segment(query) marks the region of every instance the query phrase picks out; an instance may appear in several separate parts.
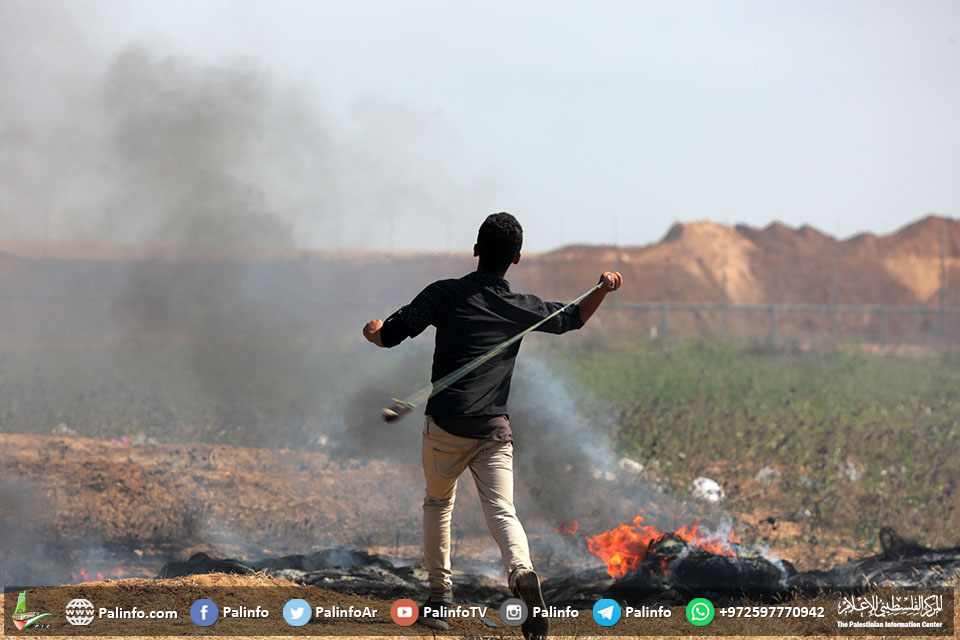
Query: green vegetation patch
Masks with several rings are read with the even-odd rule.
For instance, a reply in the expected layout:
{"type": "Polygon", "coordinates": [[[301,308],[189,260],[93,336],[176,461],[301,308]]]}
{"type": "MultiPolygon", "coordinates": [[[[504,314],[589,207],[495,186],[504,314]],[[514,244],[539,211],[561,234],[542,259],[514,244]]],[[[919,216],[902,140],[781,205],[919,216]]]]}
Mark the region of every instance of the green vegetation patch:
{"type": "MultiPolygon", "coordinates": [[[[695,476],[708,475],[729,485],[741,485],[769,465],[782,473],[776,481],[777,516],[809,522],[815,528],[841,528],[866,545],[874,545],[879,526],[889,525],[934,545],[957,545],[960,517],[957,507],[960,473],[960,367],[944,356],[897,358],[841,349],[812,353],[779,353],[719,344],[685,343],[662,348],[639,342],[599,347],[568,344],[546,350],[546,356],[573,374],[585,402],[597,401],[616,415],[617,431],[614,436],[622,453],[653,468],[682,494],[695,476]]],[[[728,506],[741,511],[754,510],[758,496],[729,490],[728,506]]]]}

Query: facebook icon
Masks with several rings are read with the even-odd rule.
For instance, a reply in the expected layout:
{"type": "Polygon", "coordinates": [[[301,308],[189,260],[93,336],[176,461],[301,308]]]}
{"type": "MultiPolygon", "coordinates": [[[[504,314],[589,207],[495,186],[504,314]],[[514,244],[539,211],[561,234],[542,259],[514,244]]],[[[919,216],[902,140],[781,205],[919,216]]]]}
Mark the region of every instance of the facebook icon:
{"type": "Polygon", "coordinates": [[[216,604],[211,599],[198,599],[192,605],[190,611],[191,618],[196,625],[201,626],[211,626],[216,622],[219,616],[219,610],[216,604]]]}

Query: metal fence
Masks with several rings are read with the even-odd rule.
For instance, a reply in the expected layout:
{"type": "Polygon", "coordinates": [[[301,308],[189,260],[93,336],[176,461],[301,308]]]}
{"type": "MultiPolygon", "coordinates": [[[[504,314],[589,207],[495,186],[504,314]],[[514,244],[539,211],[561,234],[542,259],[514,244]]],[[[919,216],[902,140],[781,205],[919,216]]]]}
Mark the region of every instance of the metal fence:
{"type": "MultiPolygon", "coordinates": [[[[898,345],[919,345],[952,349],[960,346],[960,308],[949,291],[939,306],[911,306],[789,303],[755,304],[672,302],[619,303],[611,296],[601,308],[601,312],[619,332],[660,341],[703,338],[760,343],[781,346],[849,341],[873,344],[882,347],[898,345]]],[[[0,295],[0,339],[19,340],[25,335],[69,337],[112,334],[119,330],[114,316],[116,300],[98,295],[68,296],[39,293],[0,295]]],[[[375,317],[386,309],[395,309],[406,302],[400,299],[388,305],[379,300],[353,300],[337,307],[350,312],[333,314],[335,322],[329,322],[328,299],[306,297],[292,301],[283,307],[285,314],[303,318],[302,328],[305,332],[317,329],[309,320],[321,317],[328,318],[322,326],[324,332],[341,330],[354,334],[358,318],[375,317]]]]}
{"type": "Polygon", "coordinates": [[[953,306],[904,306],[782,303],[762,304],[700,303],[672,302],[612,303],[604,306],[617,315],[616,322],[622,328],[638,331],[651,339],[663,341],[671,339],[712,337],[723,339],[744,339],[779,346],[792,343],[821,342],[842,340],[869,343],[882,347],[894,345],[921,345],[951,348],[960,344],[960,308],[953,306]]]}

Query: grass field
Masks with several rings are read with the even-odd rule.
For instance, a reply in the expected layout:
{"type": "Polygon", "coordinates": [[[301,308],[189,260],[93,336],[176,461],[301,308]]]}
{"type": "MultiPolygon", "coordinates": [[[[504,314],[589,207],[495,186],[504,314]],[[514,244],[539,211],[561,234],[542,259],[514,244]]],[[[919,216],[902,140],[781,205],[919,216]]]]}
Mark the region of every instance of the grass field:
{"type": "Polygon", "coordinates": [[[586,401],[597,401],[614,411],[619,425],[615,437],[622,452],[654,469],[679,493],[689,490],[691,479],[698,475],[716,476],[732,485],[743,483],[769,465],[781,473],[766,497],[728,490],[728,507],[745,513],[765,499],[780,513],[808,522],[813,530],[843,530],[864,548],[874,547],[878,528],[887,524],[931,546],[960,545],[960,511],[957,507],[960,476],[960,368],[955,361],[939,356],[905,359],[865,354],[856,350],[834,349],[817,353],[775,353],[718,344],[687,343],[661,348],[635,343],[602,346],[561,345],[548,351],[549,356],[575,375],[586,401]]]}

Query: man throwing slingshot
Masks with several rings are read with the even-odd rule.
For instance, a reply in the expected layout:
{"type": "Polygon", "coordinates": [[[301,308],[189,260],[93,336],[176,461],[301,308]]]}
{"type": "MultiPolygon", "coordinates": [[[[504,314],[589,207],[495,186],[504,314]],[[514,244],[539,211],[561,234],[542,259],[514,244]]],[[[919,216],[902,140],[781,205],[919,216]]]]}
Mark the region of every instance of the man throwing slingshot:
{"type": "MultiPolygon", "coordinates": [[[[420,610],[420,622],[435,629],[449,629],[447,609],[452,602],[450,527],[458,477],[468,468],[474,478],[486,522],[501,551],[511,591],[528,605],[529,616],[521,628],[526,639],[547,637],[548,618],[532,615],[533,606],[545,610],[539,579],[532,566],[527,539],[513,503],[513,439],[507,404],[512,374],[520,343],[519,339],[480,366],[471,370],[432,396],[427,403],[422,449],[426,491],[423,510],[423,548],[430,589],[429,597],[420,610]]],[[[431,380],[436,382],[560,309],[564,309],[534,330],[557,334],[580,328],[593,314],[609,292],[620,288],[623,276],[614,272],[603,272],[599,286],[575,305],[544,301],[534,295],[513,293],[504,277],[510,265],[521,261],[522,227],[511,214],[503,212],[489,215],[480,227],[473,254],[478,258],[477,270],[461,278],[436,281],[384,321],[378,319],[368,322],[362,331],[365,338],[377,346],[390,348],[421,333],[430,324],[437,328],[431,380]]]]}

